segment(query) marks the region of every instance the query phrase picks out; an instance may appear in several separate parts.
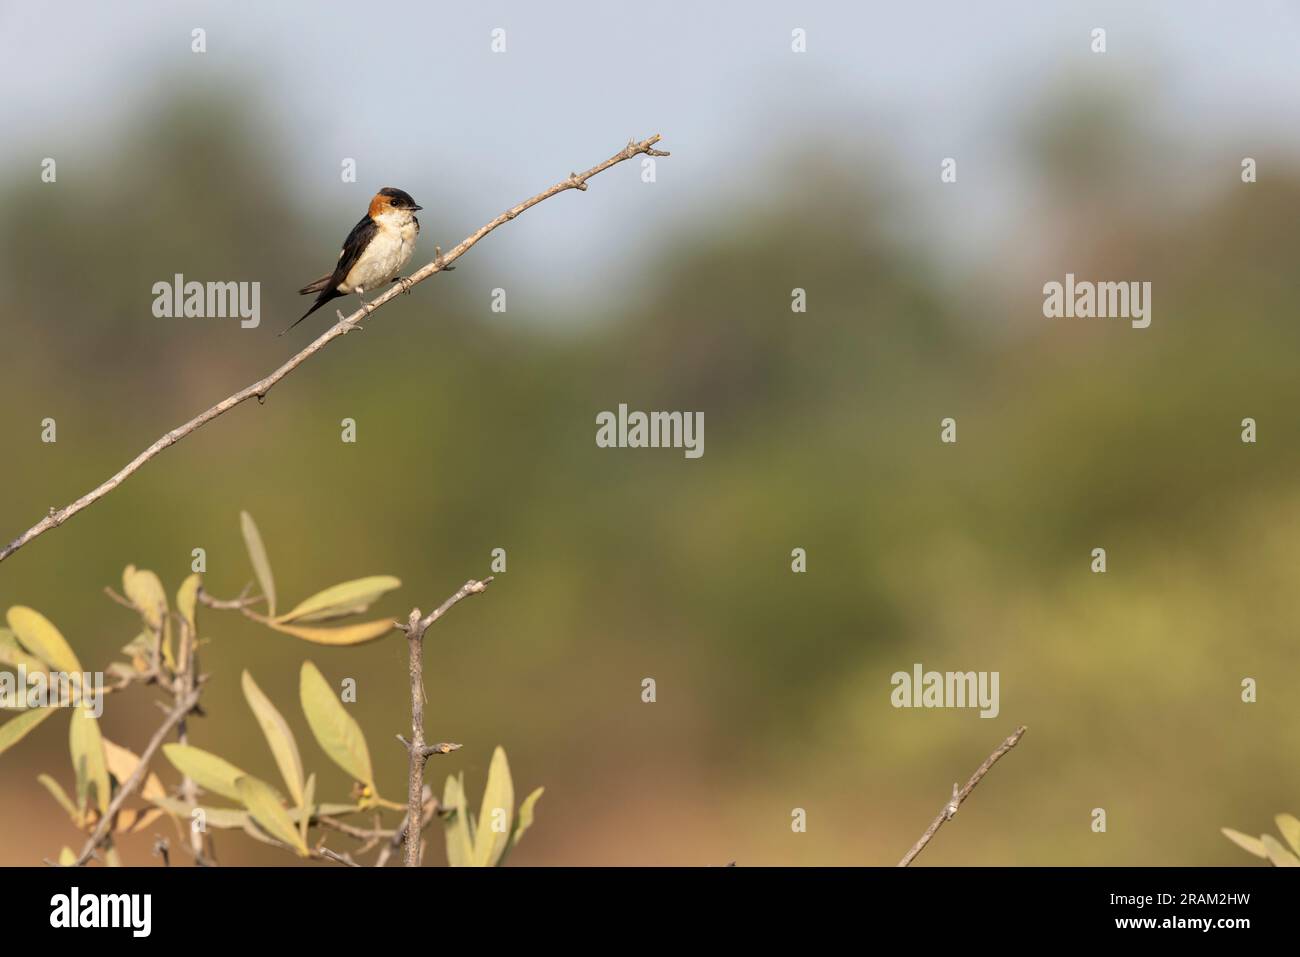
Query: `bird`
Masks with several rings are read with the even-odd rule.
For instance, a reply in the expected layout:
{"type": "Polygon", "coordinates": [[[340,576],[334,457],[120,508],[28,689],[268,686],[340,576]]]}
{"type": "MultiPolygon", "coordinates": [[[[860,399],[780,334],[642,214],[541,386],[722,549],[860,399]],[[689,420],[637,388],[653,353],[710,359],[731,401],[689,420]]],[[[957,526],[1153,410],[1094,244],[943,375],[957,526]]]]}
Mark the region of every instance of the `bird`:
{"type": "Polygon", "coordinates": [[[419,219],[413,213],[422,209],[406,191],[392,187],[382,187],[372,199],[366,215],[356,224],[348,235],[333,271],[299,289],[300,295],[317,294],[316,300],[307,312],[278,335],[284,334],[332,299],[355,293],[367,305],[364,294],[393,281],[410,282],[395,277],[411,258],[420,229],[419,219]]]}

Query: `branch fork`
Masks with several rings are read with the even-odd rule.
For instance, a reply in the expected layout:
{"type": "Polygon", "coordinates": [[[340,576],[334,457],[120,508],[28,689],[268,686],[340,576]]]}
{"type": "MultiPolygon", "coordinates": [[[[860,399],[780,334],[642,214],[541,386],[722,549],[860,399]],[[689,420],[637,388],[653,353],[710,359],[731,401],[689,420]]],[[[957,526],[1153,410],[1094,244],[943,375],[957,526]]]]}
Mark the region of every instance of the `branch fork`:
{"type": "MultiPolygon", "coordinates": [[[[412,609],[406,623],[394,622],[394,627],[406,634],[408,640],[411,707],[411,737],[409,741],[400,735],[396,735],[409,754],[407,821],[421,821],[425,802],[424,767],[429,757],[436,754],[446,754],[459,749],[461,744],[444,743],[429,745],[425,743],[423,710],[425,699],[423,683],[423,638],[428,628],[461,600],[472,595],[481,594],[494,579],[490,576],[482,580],[471,579],[433,611],[423,617],[419,607],[412,609]]],[[[419,867],[421,846],[419,829],[412,829],[405,842],[405,866],[419,867]]]]}

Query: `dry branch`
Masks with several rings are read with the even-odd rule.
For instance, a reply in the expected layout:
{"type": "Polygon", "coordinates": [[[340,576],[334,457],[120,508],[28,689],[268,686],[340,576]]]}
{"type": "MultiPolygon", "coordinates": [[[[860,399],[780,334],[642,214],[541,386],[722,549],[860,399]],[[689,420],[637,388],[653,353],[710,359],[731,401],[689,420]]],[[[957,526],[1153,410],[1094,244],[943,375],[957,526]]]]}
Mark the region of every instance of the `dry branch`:
{"type": "Polygon", "coordinates": [[[413,286],[444,270],[495,229],[546,199],[572,189],[586,191],[588,179],[619,163],[638,155],[665,156],[669,153],[652,148],[662,137],[656,135],[640,142],[630,141],[624,149],[581,174],[572,173],[564,180],[506,211],[462,241],[445,255],[435,246],[435,258],[410,276],[407,282],[392,285],[387,291],[346,317],[338,312],[340,321],[266,377],[219,402],[182,425],[166,433],[114,475],[80,498],[61,508],[51,508],[47,516],[0,550],[0,562],[6,559],[29,541],[62,524],[69,518],[108,494],[152,458],[209,422],[251,398],[262,399],[278,382],[335,339],[357,328],[360,321],[413,286]]]}
{"type": "Polygon", "coordinates": [[[909,866],[916,857],[922,851],[944,823],[952,818],[965,800],[984,776],[1002,756],[1014,748],[1028,728],[1021,726],[1005,740],[976,770],[963,788],[959,790],[955,783],[953,797],[939,813],[927,829],[896,866],[902,867],[909,866]]]}
{"type": "MultiPolygon", "coordinates": [[[[411,705],[411,726],[412,736],[409,742],[399,734],[398,739],[407,749],[409,756],[407,822],[418,822],[422,820],[424,801],[423,773],[425,764],[431,755],[448,753],[458,749],[461,745],[445,744],[427,746],[424,737],[423,637],[427,629],[460,601],[471,595],[482,593],[494,577],[489,577],[481,581],[471,579],[432,612],[422,618],[419,607],[412,610],[407,624],[395,624],[407,634],[409,649],[409,670],[411,705]]],[[[420,829],[408,827],[406,842],[405,865],[409,867],[420,866],[420,829]]]]}
{"type": "Polygon", "coordinates": [[[81,866],[88,862],[102,843],[107,839],[116,816],[126,799],[136,791],[144,780],[153,757],[168,735],[197,705],[200,694],[199,689],[192,689],[177,701],[140,756],[139,762],[130,776],[121,785],[94,831],[79,854],[74,866],[81,866]]]}

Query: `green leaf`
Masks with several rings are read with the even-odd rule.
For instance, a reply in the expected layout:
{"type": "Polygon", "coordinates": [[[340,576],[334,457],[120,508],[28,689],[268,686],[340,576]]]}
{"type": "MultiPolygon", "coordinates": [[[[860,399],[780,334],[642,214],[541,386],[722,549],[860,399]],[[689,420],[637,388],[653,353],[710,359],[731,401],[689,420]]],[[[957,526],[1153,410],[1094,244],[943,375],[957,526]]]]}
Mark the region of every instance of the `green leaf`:
{"type": "Polygon", "coordinates": [[[202,580],[200,574],[194,573],[187,577],[178,589],[176,597],[177,609],[189,627],[191,636],[197,637],[197,617],[198,595],[202,580]]]}
{"type": "Polygon", "coordinates": [[[216,755],[193,746],[176,743],[163,745],[163,752],[170,762],[184,775],[190,778],[203,789],[236,800],[241,800],[236,782],[245,772],[216,755]]]}
{"type": "Polygon", "coordinates": [[[87,708],[77,708],[73,710],[70,726],[69,746],[77,778],[77,790],[78,806],[85,807],[89,789],[93,787],[96,794],[96,803],[101,813],[106,812],[110,801],[109,777],[102,738],[97,720],[87,708]]]}
{"type": "Polygon", "coordinates": [[[42,784],[66,812],[73,818],[77,818],[77,809],[59,783],[48,774],[42,774],[37,777],[38,782],[42,784]]]}
{"type": "Polygon", "coordinates": [[[304,774],[301,759],[292,733],[284,718],[256,684],[250,673],[245,669],[241,679],[244,694],[258,721],[294,802],[301,806],[304,802],[304,774]]]}
{"type": "Polygon", "coordinates": [[[373,793],[375,789],[371,760],[364,736],[358,724],[347,711],[315,665],[307,660],[302,666],[300,678],[300,691],[301,703],[311,729],[319,744],[331,759],[355,779],[368,785],[373,793]]]}
{"type": "Polygon", "coordinates": [[[245,511],[241,511],[241,528],[249,558],[263,595],[266,601],[268,615],[274,617],[276,610],[276,597],[274,581],[267,553],[258,529],[251,516],[245,511]]]}
{"type": "Polygon", "coordinates": [[[140,612],[148,626],[156,632],[166,617],[168,610],[167,598],[160,580],[154,572],[147,570],[139,570],[133,565],[127,565],[123,573],[123,588],[125,596],[140,612]]]}
{"type": "MultiPolygon", "coordinates": [[[[547,788],[538,788],[524,798],[524,804],[519,805],[519,817],[515,817],[515,827],[510,836],[510,846],[505,850],[508,855],[520,841],[524,839],[524,834],[533,824],[533,817],[537,802],[547,788]]],[[[503,853],[499,863],[507,862],[503,853]]]]}
{"type": "Polygon", "coordinates": [[[1300,860],[1271,835],[1266,834],[1261,836],[1261,841],[1271,862],[1278,867],[1300,867],[1300,860]]]}
{"type": "Polygon", "coordinates": [[[0,753],[2,753],[22,739],[33,729],[51,715],[55,713],[57,709],[51,708],[37,708],[26,710],[0,726],[0,753]]]}
{"type": "Polygon", "coordinates": [[[1262,859],[1267,859],[1268,854],[1261,840],[1233,829],[1225,827],[1221,829],[1221,833],[1240,847],[1253,855],[1262,859]]]}
{"type": "Polygon", "coordinates": [[[355,645],[374,640],[384,636],[395,629],[394,619],[384,619],[363,623],[332,628],[285,624],[256,615],[252,615],[255,619],[264,623],[276,630],[313,643],[336,646],[355,645]]]}
{"type": "Polygon", "coordinates": [[[224,808],[219,808],[197,805],[193,808],[185,801],[165,796],[151,799],[156,806],[178,817],[192,822],[192,812],[196,810],[203,812],[204,826],[220,829],[246,828],[249,822],[249,817],[246,811],[224,808]]]}
{"type": "Polygon", "coordinates": [[[296,828],[274,790],[266,783],[256,778],[246,775],[238,778],[236,784],[241,801],[248,809],[255,822],[272,836],[297,850],[300,856],[309,856],[309,851],[305,841],[296,828]]]}
{"type": "Polygon", "coordinates": [[[58,861],[59,866],[75,866],[77,859],[76,855],[69,847],[65,846],[61,849],[58,861]]]}
{"type": "Polygon", "coordinates": [[[300,836],[304,844],[307,842],[308,829],[312,815],[316,781],[314,772],[308,778],[304,787],[303,798],[298,809],[297,822],[300,836]]]}
{"type": "Polygon", "coordinates": [[[173,650],[171,618],[168,613],[167,597],[158,576],[152,571],[136,569],[134,565],[128,565],[123,572],[123,584],[124,594],[140,612],[150,631],[155,634],[161,633],[161,650],[163,659],[168,666],[174,669],[176,665],[173,650]]]}
{"type": "Polygon", "coordinates": [[[490,766],[474,839],[474,866],[491,867],[497,864],[509,846],[514,808],[514,794],[512,780],[505,751],[500,745],[494,751],[490,766]],[[501,829],[497,830],[493,825],[499,822],[501,829]]]}
{"type": "Polygon", "coordinates": [[[371,576],[336,585],[326,589],[301,602],[291,611],[279,616],[276,620],[280,623],[323,621],[363,612],[375,601],[384,594],[400,587],[400,580],[392,576],[371,576]]]}
{"type": "Polygon", "coordinates": [[[12,668],[16,671],[20,666],[25,667],[28,673],[42,673],[47,671],[47,666],[43,661],[25,651],[18,641],[16,635],[10,630],[6,628],[0,628],[0,666],[6,666],[12,668]]]}
{"type": "Polygon", "coordinates": [[[1295,816],[1284,813],[1276,816],[1275,821],[1280,832],[1295,853],[1300,854],[1300,821],[1295,816]]]}
{"type": "Polygon", "coordinates": [[[450,812],[444,819],[445,842],[449,865],[455,867],[472,866],[474,861],[473,845],[466,807],[466,797],[463,784],[463,774],[456,776],[449,775],[446,780],[442,802],[442,807],[445,812],[450,812]]]}
{"type": "Polygon", "coordinates": [[[56,627],[40,613],[24,606],[14,606],[9,609],[7,615],[8,624],[24,648],[55,670],[71,674],[80,674],[82,669],[76,655],[56,627]]]}

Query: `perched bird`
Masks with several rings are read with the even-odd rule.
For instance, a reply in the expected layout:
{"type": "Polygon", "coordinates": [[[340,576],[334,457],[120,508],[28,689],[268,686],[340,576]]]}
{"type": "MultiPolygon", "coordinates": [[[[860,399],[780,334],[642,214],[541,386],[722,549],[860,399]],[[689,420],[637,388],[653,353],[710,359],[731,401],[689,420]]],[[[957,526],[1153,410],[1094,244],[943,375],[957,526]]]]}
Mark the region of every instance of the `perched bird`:
{"type": "Polygon", "coordinates": [[[279,335],[284,334],[332,299],[355,293],[365,305],[364,292],[375,290],[393,280],[412,255],[421,226],[413,212],[423,209],[402,189],[384,187],[373,197],[367,213],[348,234],[334,270],[302,288],[300,294],[318,294],[311,308],[279,335]]]}

